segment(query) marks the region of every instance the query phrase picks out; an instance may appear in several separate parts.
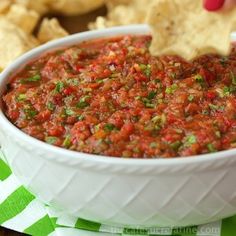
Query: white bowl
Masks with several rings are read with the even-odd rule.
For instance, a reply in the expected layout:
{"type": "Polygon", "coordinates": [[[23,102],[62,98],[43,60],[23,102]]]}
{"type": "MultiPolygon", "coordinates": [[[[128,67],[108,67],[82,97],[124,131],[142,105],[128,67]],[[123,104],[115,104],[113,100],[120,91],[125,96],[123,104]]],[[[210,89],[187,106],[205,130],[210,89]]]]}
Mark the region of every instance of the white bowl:
{"type": "MultiPolygon", "coordinates": [[[[62,209],[67,213],[83,218],[113,225],[158,226],[183,226],[201,224],[227,217],[236,213],[236,191],[235,187],[236,173],[236,150],[231,150],[205,155],[173,159],[127,159],[99,156],[75,152],[52,146],[31,137],[21,131],[8,121],[3,112],[0,110],[0,124],[1,144],[7,160],[14,173],[28,189],[42,200],[50,205],[62,209]]],[[[146,34],[150,32],[146,25],[134,25],[81,33],[70,36],[51,42],[32,50],[19,58],[6,69],[0,76],[0,94],[3,94],[10,77],[24,65],[33,59],[46,52],[94,38],[106,37],[127,34],[146,34]]]]}

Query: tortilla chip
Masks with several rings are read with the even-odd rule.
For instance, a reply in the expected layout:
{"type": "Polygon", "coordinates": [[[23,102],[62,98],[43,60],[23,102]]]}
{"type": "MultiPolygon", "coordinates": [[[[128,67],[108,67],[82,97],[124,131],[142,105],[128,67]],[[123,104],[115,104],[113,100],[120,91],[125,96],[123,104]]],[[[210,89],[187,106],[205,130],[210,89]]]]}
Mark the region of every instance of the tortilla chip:
{"type": "Polygon", "coordinates": [[[67,15],[70,15],[83,14],[96,9],[104,4],[104,0],[51,0],[49,4],[50,5],[50,9],[57,12],[67,15]]]}
{"type": "Polygon", "coordinates": [[[1,40],[0,49],[1,54],[0,59],[0,68],[4,68],[9,64],[16,58],[27,51],[34,47],[38,46],[38,41],[32,36],[31,36],[15,25],[8,20],[3,17],[0,17],[0,42],[1,40]]]}
{"type": "Polygon", "coordinates": [[[190,60],[198,56],[209,53],[217,53],[223,55],[228,55],[230,51],[230,34],[236,27],[236,8],[233,9],[227,12],[207,12],[202,6],[202,0],[158,0],[151,8],[148,18],[148,22],[151,27],[153,38],[150,50],[153,55],[179,55],[188,60],[190,60]]]}
{"type": "MultiPolygon", "coordinates": [[[[53,0],[14,0],[15,3],[25,6],[27,8],[35,11],[41,15],[45,14],[46,13],[49,11],[48,3],[52,1],[53,0]]],[[[0,0],[1,1],[3,0],[0,0]]]]}
{"type": "Polygon", "coordinates": [[[37,37],[41,43],[44,43],[48,41],[63,37],[67,35],[69,35],[68,34],[65,29],[62,28],[62,27],[56,18],[48,19],[49,18],[44,18],[40,26],[40,28],[37,37]]]}
{"type": "Polygon", "coordinates": [[[109,11],[110,10],[111,10],[115,7],[119,5],[127,5],[131,4],[129,3],[134,4],[134,1],[132,0],[105,0],[105,3],[109,11]]]}
{"type": "Polygon", "coordinates": [[[3,14],[7,12],[11,4],[11,1],[9,0],[1,0],[0,3],[0,14],[3,14]]]}
{"type": "Polygon", "coordinates": [[[145,4],[145,8],[143,1],[139,0],[110,0],[112,1],[107,0],[106,5],[107,5],[108,13],[106,17],[103,17],[99,16],[94,23],[90,23],[89,26],[90,29],[98,29],[115,26],[122,25],[135,24],[144,23],[146,22],[147,14],[148,10],[152,4],[154,0],[148,0],[145,4]]]}
{"type": "Polygon", "coordinates": [[[11,5],[10,9],[6,15],[7,19],[11,21],[13,23],[17,25],[21,28],[27,33],[32,33],[39,19],[39,14],[36,12],[32,10],[28,10],[25,6],[17,4],[12,4],[14,5],[11,5]]]}
{"type": "Polygon", "coordinates": [[[106,17],[98,16],[95,21],[96,22],[91,22],[88,24],[88,28],[91,30],[98,29],[103,29],[108,27],[107,24],[108,26],[107,22],[107,18],[106,17]]]}

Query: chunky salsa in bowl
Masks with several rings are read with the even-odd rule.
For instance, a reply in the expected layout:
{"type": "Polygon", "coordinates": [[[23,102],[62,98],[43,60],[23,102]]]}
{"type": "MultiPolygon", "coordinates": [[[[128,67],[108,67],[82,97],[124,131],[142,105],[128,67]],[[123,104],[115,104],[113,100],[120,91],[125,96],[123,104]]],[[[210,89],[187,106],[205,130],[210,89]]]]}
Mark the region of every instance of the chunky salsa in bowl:
{"type": "Polygon", "coordinates": [[[12,123],[24,132],[33,137],[53,145],[76,151],[108,156],[132,158],[166,158],[195,155],[220,151],[236,147],[236,53],[234,49],[228,58],[215,55],[205,55],[193,61],[188,62],[176,56],[155,57],[150,54],[149,47],[152,37],[148,35],[126,35],[123,36],[91,40],[44,55],[29,63],[11,79],[6,92],[3,97],[5,114],[12,123]]]}

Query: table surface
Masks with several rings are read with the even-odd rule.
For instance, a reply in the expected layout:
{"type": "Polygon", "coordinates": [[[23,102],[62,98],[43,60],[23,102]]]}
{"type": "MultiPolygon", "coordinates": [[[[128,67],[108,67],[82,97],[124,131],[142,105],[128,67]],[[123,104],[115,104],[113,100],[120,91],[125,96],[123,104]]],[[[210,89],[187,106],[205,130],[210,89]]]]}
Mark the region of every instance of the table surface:
{"type": "MultiPolygon", "coordinates": [[[[106,14],[106,10],[105,7],[103,7],[99,9],[92,12],[91,13],[79,16],[75,16],[65,17],[59,16],[57,17],[59,20],[61,24],[68,32],[73,33],[80,32],[86,30],[87,30],[87,26],[88,22],[94,21],[97,15],[104,15],[106,14]]],[[[0,227],[0,236],[23,236],[23,234],[19,233],[6,229],[0,227]]]]}
{"type": "Polygon", "coordinates": [[[0,236],[23,236],[23,234],[9,230],[8,229],[0,228],[0,236]]]}

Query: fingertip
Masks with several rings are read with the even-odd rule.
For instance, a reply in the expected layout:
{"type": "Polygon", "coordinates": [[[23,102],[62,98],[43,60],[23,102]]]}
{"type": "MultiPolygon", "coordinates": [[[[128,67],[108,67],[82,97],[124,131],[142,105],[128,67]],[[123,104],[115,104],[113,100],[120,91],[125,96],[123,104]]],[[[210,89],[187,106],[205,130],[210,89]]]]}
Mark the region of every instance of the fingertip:
{"type": "Polygon", "coordinates": [[[204,8],[208,11],[216,11],[222,8],[225,2],[225,0],[204,0],[203,4],[204,8]]]}
{"type": "Polygon", "coordinates": [[[235,6],[236,6],[236,0],[226,0],[223,7],[223,10],[228,10],[235,6]]]}

